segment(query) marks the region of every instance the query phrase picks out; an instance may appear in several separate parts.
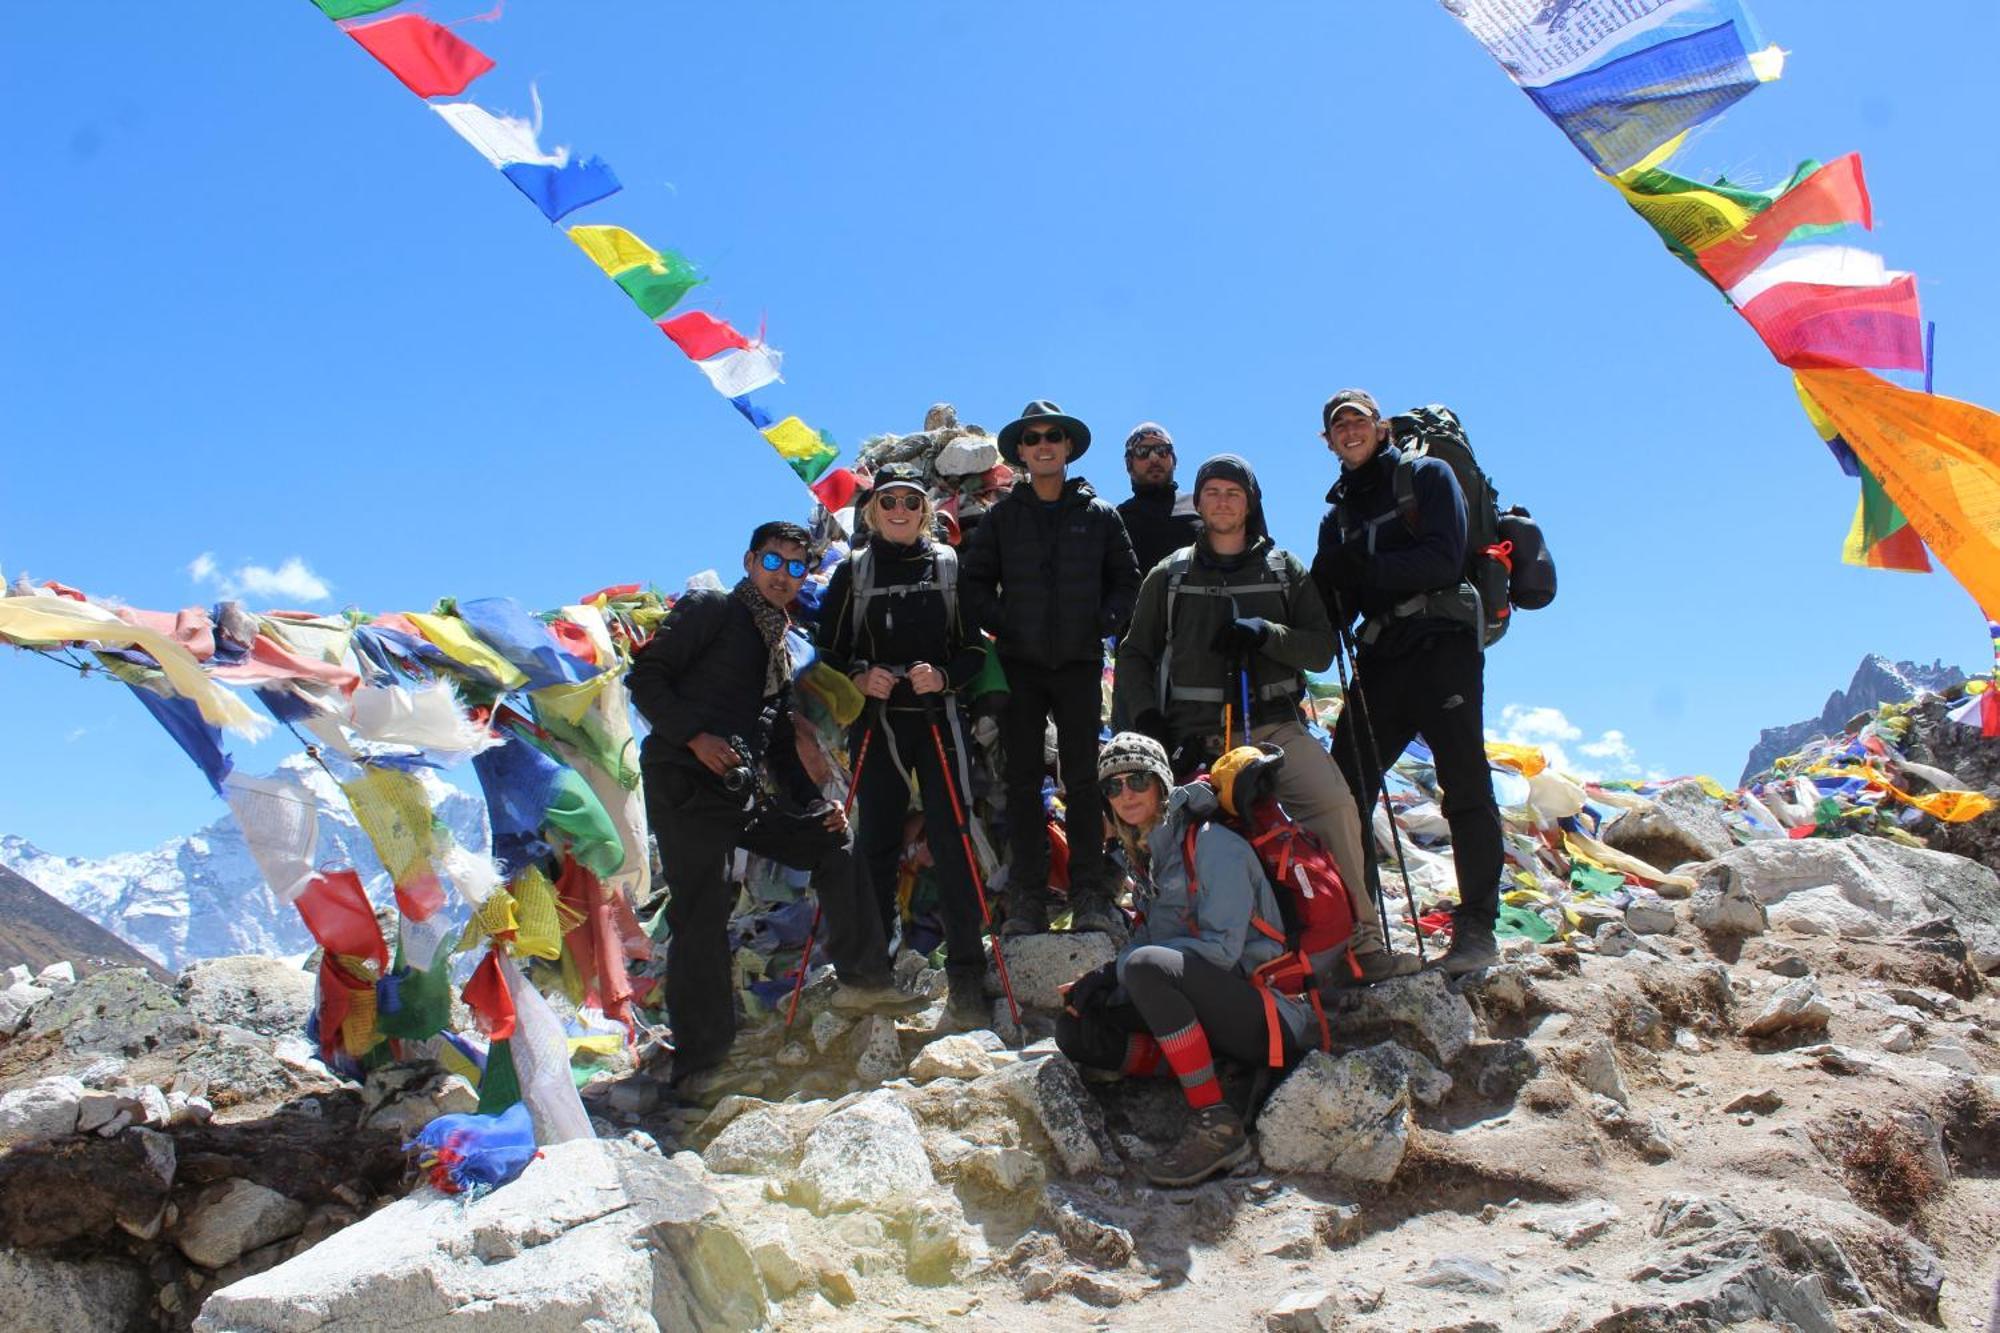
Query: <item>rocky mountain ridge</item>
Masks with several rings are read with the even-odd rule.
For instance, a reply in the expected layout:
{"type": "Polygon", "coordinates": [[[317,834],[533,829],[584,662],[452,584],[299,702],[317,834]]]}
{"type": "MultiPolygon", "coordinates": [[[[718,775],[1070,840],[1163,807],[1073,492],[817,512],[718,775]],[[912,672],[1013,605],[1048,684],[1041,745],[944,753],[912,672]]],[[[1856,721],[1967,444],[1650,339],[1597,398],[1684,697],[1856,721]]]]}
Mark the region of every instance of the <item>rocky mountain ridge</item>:
{"type": "Polygon", "coordinates": [[[1864,656],[1846,690],[1833,690],[1818,716],[1782,726],[1763,728],[1747,759],[1738,784],[1747,785],[1776,759],[1795,752],[1814,738],[1839,734],[1850,719],[1883,703],[1909,700],[1924,692],[1941,692],[1968,679],[1965,672],[1937,661],[1929,665],[1892,661],[1876,653],[1864,656]]]}
{"type": "Polygon", "coordinates": [[[155,963],[118,936],[80,914],[19,875],[0,864],[0,921],[6,924],[0,935],[0,969],[21,966],[34,973],[57,963],[71,963],[80,974],[112,967],[138,967],[153,971],[164,980],[167,975],[155,963]]]}

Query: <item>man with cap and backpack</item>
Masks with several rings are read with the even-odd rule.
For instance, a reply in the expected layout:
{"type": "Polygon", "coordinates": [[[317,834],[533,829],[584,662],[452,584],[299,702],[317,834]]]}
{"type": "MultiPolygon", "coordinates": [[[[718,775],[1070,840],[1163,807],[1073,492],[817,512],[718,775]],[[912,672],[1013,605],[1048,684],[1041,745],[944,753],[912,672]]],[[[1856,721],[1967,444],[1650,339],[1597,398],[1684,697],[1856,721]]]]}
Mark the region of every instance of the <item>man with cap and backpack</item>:
{"type": "MultiPolygon", "coordinates": [[[[1366,809],[1380,793],[1385,768],[1420,734],[1433,754],[1459,887],[1450,950],[1437,965],[1450,974],[1469,972],[1497,961],[1494,927],[1503,862],[1501,826],[1487,763],[1483,722],[1483,651],[1496,620],[1504,626],[1507,584],[1504,566],[1495,582],[1484,576],[1489,547],[1472,550],[1464,469],[1481,511],[1492,509],[1491,487],[1471,459],[1469,448],[1399,449],[1371,394],[1346,388],[1327,400],[1321,415],[1325,440],[1342,465],[1342,476],[1329,491],[1312,574],[1341,632],[1357,618],[1354,678],[1334,739],[1334,755],[1366,809]]],[[[1452,428],[1457,419],[1442,409],[1424,409],[1452,428]]]]}
{"type": "Polygon", "coordinates": [[[997,443],[1003,459],[1025,475],[995,504],[961,551],[961,585],[968,615],[992,633],[1011,696],[1001,723],[1010,850],[1004,934],[1040,933],[1048,928],[1050,847],[1041,803],[1046,725],[1053,716],[1067,813],[1072,929],[1114,931],[1120,927],[1110,867],[1104,852],[1103,802],[1097,788],[1096,763],[1100,731],[1104,639],[1124,631],[1141,577],[1126,530],[1116,510],[1066,470],[1090,447],[1090,429],[1050,401],[1036,400],[999,433],[997,443]]]}
{"type": "Polygon", "coordinates": [[[1259,483],[1249,463],[1235,454],[1221,454],[1204,461],[1195,477],[1195,499],[1204,528],[1198,540],[1170,555],[1145,576],[1129,630],[1119,647],[1115,689],[1116,711],[1166,747],[1176,779],[1184,781],[1237,745],[1266,744],[1282,749],[1287,760],[1277,775],[1277,796],[1288,816],[1313,834],[1336,862],[1353,911],[1352,966],[1335,971],[1340,979],[1370,982],[1416,970],[1415,957],[1390,953],[1368,884],[1363,825],[1347,779],[1300,719],[1306,672],[1325,670],[1334,658],[1335,633],[1320,595],[1299,558],[1275,545],[1267,531],[1259,483]]]}
{"type": "Polygon", "coordinates": [[[1194,542],[1202,527],[1190,496],[1178,492],[1175,475],[1176,456],[1174,442],[1164,426],[1150,421],[1135,426],[1125,442],[1125,460],[1133,495],[1116,507],[1127,529],[1142,577],[1168,555],[1194,542]]]}

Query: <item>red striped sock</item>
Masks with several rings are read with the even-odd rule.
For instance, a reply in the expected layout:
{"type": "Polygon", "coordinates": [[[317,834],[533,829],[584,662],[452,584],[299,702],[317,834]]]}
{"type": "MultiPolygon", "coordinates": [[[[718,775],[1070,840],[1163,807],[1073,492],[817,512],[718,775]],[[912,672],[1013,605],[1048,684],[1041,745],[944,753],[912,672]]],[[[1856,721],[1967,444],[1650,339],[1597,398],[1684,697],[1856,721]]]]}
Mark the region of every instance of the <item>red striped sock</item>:
{"type": "Polygon", "coordinates": [[[1151,1077],[1159,1072],[1163,1054],[1160,1045],[1149,1033],[1135,1033],[1128,1036],[1126,1053],[1120,1067],[1120,1072],[1131,1077],[1151,1077]]]}
{"type": "Polygon", "coordinates": [[[1180,1080],[1185,1096],[1193,1108],[1200,1109],[1216,1104],[1221,1100],[1221,1090],[1215,1074],[1211,1052],[1204,1032],[1199,1023],[1191,1023],[1179,1031],[1159,1036],[1158,1043],[1168,1063],[1180,1080]]]}

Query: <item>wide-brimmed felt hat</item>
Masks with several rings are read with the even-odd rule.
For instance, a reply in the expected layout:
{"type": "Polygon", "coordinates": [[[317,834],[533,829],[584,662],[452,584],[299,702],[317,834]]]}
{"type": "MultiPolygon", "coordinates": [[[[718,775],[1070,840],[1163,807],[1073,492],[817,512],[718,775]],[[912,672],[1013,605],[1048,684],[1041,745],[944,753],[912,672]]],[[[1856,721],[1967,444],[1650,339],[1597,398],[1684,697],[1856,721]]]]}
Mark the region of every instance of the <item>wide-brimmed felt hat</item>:
{"type": "Polygon", "coordinates": [[[1011,466],[1020,467],[1018,444],[1021,435],[1028,427],[1054,424],[1063,426],[1072,444],[1069,462],[1073,463],[1086,452],[1091,441],[1090,430],[1083,422],[1063,412],[1057,404],[1048,400],[1035,400],[1024,408],[1019,418],[1002,428],[996,440],[1002,457],[1011,466]]]}

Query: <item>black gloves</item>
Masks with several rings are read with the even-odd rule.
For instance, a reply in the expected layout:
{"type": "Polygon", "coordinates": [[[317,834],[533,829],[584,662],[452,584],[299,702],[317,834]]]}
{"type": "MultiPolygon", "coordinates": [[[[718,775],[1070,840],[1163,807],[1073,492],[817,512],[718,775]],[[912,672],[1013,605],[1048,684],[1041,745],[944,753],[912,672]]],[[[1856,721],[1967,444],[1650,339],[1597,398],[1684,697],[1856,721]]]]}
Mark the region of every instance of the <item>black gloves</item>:
{"type": "Polygon", "coordinates": [[[1117,987],[1116,962],[1103,965],[1083,975],[1067,987],[1064,997],[1064,1006],[1073,1015],[1081,1018],[1098,994],[1111,992],[1117,987]]]}
{"type": "Polygon", "coordinates": [[[1210,757],[1202,740],[1190,737],[1169,750],[1169,763],[1177,782],[1186,782],[1208,763],[1210,757]]]}
{"type": "Polygon", "coordinates": [[[1337,546],[1327,561],[1328,576],[1335,589],[1350,599],[1365,587],[1369,556],[1364,542],[1348,541],[1337,546]]]}
{"type": "Polygon", "coordinates": [[[1224,623],[1219,627],[1210,644],[1210,650],[1234,658],[1246,656],[1260,648],[1270,635],[1271,627],[1268,621],[1258,617],[1242,617],[1224,623]]]}

